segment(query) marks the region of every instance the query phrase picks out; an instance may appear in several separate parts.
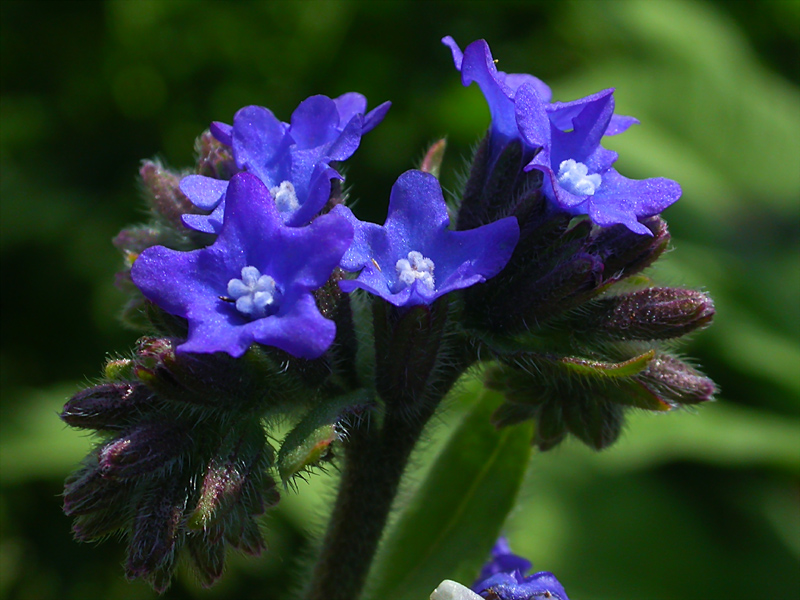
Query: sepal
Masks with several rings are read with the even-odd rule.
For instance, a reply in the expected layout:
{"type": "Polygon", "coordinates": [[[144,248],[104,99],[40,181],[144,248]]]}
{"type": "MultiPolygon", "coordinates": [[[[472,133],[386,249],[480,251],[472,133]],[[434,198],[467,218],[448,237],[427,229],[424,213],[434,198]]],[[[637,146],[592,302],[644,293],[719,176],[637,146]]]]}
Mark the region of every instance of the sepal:
{"type": "Polygon", "coordinates": [[[419,409],[435,367],[439,359],[440,346],[448,319],[449,299],[444,295],[430,305],[417,305],[407,309],[396,307],[378,298],[373,301],[373,314],[375,338],[376,368],[376,387],[379,395],[386,403],[413,412],[419,409]]]}

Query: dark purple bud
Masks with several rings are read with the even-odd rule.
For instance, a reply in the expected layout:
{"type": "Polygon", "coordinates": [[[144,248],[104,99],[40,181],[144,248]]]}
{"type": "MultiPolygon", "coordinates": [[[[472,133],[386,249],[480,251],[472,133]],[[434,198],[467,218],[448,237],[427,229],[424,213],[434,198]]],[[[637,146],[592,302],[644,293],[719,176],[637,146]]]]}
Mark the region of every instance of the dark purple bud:
{"type": "Polygon", "coordinates": [[[141,577],[147,580],[158,592],[162,592],[168,586],[175,562],[177,534],[182,521],[185,492],[179,477],[175,476],[158,482],[157,487],[146,494],[138,507],[133,523],[126,564],[126,574],[129,579],[141,577]]]}
{"type": "Polygon", "coordinates": [[[210,523],[222,521],[233,509],[247,501],[256,505],[247,507],[247,512],[260,514],[264,510],[263,501],[259,490],[254,488],[252,481],[263,477],[270,478],[262,473],[271,461],[262,429],[259,424],[254,424],[245,431],[229,434],[207,466],[200,488],[200,495],[195,509],[188,522],[188,527],[196,529],[206,529],[210,523]]]}
{"type": "Polygon", "coordinates": [[[99,454],[99,468],[103,476],[124,479],[148,475],[167,469],[175,463],[184,453],[191,440],[184,428],[174,423],[168,422],[147,423],[111,441],[101,448],[99,454]]]}
{"type": "Polygon", "coordinates": [[[679,359],[666,354],[658,354],[650,363],[636,378],[643,386],[667,402],[674,404],[696,404],[711,400],[718,390],[713,381],[679,359]]]}
{"type": "Polygon", "coordinates": [[[198,161],[196,170],[197,174],[218,179],[229,180],[238,170],[233,159],[231,148],[218,141],[209,131],[205,131],[195,142],[195,150],[198,155],[198,161]]]}
{"type": "Polygon", "coordinates": [[[666,222],[658,216],[654,216],[641,221],[653,234],[652,236],[636,234],[623,225],[617,225],[599,230],[593,241],[590,251],[597,254],[604,263],[606,276],[610,280],[617,281],[640,272],[651,265],[667,248],[671,239],[666,222]]]}
{"type": "Polygon", "coordinates": [[[711,321],[715,311],[713,302],[709,296],[698,291],[675,288],[651,288],[622,295],[601,299],[575,322],[575,329],[584,331],[589,334],[600,334],[604,337],[621,340],[648,340],[676,338],[708,325],[711,321]]]}
{"type": "Polygon", "coordinates": [[[186,213],[194,213],[198,211],[180,190],[179,185],[181,176],[166,169],[158,162],[144,160],[139,172],[146,198],[151,204],[156,212],[165,217],[169,222],[182,229],[181,216],[186,213]]]}
{"type": "Polygon", "coordinates": [[[63,509],[66,515],[71,516],[87,514],[99,509],[108,504],[109,499],[116,496],[117,490],[124,486],[115,483],[111,485],[108,479],[104,478],[98,468],[97,461],[94,455],[90,455],[82,468],[68,478],[65,483],[63,509]]]}
{"type": "Polygon", "coordinates": [[[96,386],[80,392],[66,403],[60,416],[69,426],[89,429],[120,430],[126,428],[144,412],[150,408],[152,393],[144,386],[137,383],[108,383],[96,386]]]}

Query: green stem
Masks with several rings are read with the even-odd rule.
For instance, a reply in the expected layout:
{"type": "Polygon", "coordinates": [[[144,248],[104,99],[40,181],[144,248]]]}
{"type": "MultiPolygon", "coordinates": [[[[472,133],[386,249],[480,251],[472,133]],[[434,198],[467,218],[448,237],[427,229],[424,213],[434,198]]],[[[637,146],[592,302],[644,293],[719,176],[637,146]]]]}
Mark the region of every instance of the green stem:
{"type": "Polygon", "coordinates": [[[308,600],[353,600],[359,597],[380,539],[409,456],[433,410],[409,420],[396,415],[388,414],[380,431],[370,430],[364,427],[353,430],[345,448],[345,464],[338,495],[320,557],[313,574],[312,584],[307,596],[308,600]]]}

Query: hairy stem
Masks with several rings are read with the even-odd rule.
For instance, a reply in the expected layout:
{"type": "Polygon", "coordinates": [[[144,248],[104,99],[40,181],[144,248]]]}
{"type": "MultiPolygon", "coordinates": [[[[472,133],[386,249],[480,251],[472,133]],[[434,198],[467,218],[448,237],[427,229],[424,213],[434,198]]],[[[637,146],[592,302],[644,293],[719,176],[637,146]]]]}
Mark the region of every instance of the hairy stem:
{"type": "Polygon", "coordinates": [[[433,410],[409,419],[388,413],[380,432],[363,427],[353,431],[345,447],[345,464],[338,495],[320,557],[314,571],[311,587],[307,596],[308,600],[353,600],[359,597],[410,454],[433,410]]]}

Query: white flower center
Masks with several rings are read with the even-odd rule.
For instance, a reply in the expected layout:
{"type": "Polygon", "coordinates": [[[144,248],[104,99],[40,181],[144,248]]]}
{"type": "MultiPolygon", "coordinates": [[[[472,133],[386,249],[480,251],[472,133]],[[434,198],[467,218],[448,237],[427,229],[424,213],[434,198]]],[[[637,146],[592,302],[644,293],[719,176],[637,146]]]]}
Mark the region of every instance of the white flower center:
{"type": "Polygon", "coordinates": [[[235,304],[238,311],[253,318],[262,318],[268,315],[271,309],[275,309],[281,293],[277,288],[275,280],[270,275],[261,275],[260,271],[254,266],[245,266],[241,272],[241,279],[234,278],[229,281],[227,287],[228,294],[235,304]]]}
{"type": "Polygon", "coordinates": [[[269,190],[274,199],[279,212],[287,212],[296,210],[300,206],[295,189],[292,183],[288,180],[283,182],[278,186],[274,187],[269,190]]]}
{"type": "Polygon", "coordinates": [[[432,291],[435,285],[433,273],[434,269],[434,264],[432,260],[424,257],[420,252],[414,251],[408,252],[408,258],[398,260],[396,264],[396,268],[399,280],[407,285],[411,285],[414,281],[418,280],[432,291]]]}
{"type": "Polygon", "coordinates": [[[577,195],[594,195],[602,180],[601,175],[597,174],[588,175],[588,167],[583,163],[577,162],[571,158],[562,162],[559,166],[559,171],[557,176],[559,185],[570,193],[577,195]]]}

